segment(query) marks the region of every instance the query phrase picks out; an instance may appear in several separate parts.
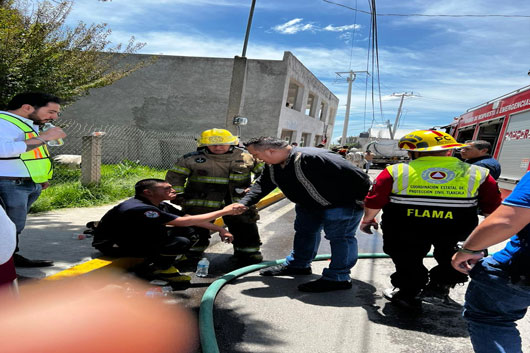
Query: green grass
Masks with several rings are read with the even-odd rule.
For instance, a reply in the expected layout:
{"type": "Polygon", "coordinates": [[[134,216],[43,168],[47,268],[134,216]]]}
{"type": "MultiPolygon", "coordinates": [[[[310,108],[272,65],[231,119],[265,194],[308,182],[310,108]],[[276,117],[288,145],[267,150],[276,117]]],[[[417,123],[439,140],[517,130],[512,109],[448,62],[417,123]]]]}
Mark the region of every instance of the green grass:
{"type": "Polygon", "coordinates": [[[134,195],[134,184],[141,179],[150,178],[157,178],[164,179],[166,169],[156,169],[145,166],[142,166],[130,161],[125,161],[119,164],[101,166],[101,179],[99,184],[85,186],[81,185],[80,180],[81,171],[78,169],[70,169],[61,165],[56,166],[54,173],[54,177],[49,188],[43,191],[40,197],[33,205],[30,211],[31,213],[42,212],[61,208],[84,207],[88,207],[109,204],[130,197],[134,195]]]}

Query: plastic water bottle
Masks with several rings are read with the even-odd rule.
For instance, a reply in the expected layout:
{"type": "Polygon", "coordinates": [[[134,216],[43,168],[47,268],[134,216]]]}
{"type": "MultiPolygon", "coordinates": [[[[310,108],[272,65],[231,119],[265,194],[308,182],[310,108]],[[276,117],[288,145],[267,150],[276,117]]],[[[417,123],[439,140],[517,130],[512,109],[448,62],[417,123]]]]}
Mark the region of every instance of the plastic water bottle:
{"type": "MultiPolygon", "coordinates": [[[[55,140],[51,140],[47,142],[47,145],[50,146],[62,146],[64,143],[63,139],[62,138],[55,140]]],[[[42,130],[43,132],[51,128],[55,127],[53,124],[48,122],[43,125],[42,130]]]]}
{"type": "Polygon", "coordinates": [[[208,259],[207,258],[203,258],[198,262],[197,266],[196,275],[198,277],[205,277],[208,275],[209,263],[208,259]]]}

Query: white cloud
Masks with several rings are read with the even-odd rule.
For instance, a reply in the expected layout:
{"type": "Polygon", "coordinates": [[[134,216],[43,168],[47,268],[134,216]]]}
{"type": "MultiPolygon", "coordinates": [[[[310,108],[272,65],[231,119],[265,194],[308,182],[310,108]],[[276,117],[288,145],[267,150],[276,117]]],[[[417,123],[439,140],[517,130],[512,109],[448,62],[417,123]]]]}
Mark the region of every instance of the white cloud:
{"type": "Polygon", "coordinates": [[[313,24],[305,24],[299,23],[304,19],[300,18],[295,18],[283,24],[278,25],[271,28],[275,31],[279,33],[286,34],[294,34],[298,32],[305,31],[313,31],[316,29],[313,24]]]}
{"type": "Polygon", "coordinates": [[[285,23],[277,25],[271,28],[274,31],[283,34],[295,34],[299,32],[309,31],[314,32],[326,31],[327,32],[343,32],[348,31],[354,29],[358,29],[362,27],[357,24],[346,25],[342,26],[334,26],[330,24],[323,28],[320,27],[312,23],[302,24],[303,18],[295,18],[285,23]]]}
{"type": "Polygon", "coordinates": [[[340,26],[336,27],[332,25],[328,25],[322,29],[325,31],[337,32],[341,32],[348,31],[354,29],[359,29],[361,26],[357,24],[351,24],[353,25],[348,25],[340,26]]]}
{"type": "MultiPolygon", "coordinates": [[[[435,124],[449,123],[453,117],[471,107],[530,83],[527,75],[529,50],[527,34],[530,29],[528,19],[499,18],[403,17],[384,17],[379,23],[379,62],[383,103],[383,117],[380,116],[378,97],[377,76],[369,77],[366,91],[365,76],[359,75],[353,86],[350,119],[350,131],[353,136],[372,122],[371,81],[374,77],[376,122],[389,119],[393,123],[400,99],[386,99],[391,93],[407,91],[421,92],[421,97],[404,99],[404,126],[413,129],[430,127],[435,124]]],[[[148,44],[141,53],[231,58],[241,54],[249,4],[249,0],[162,0],[155,2],[151,0],[119,1],[100,3],[89,0],[76,0],[76,7],[71,17],[84,18],[86,22],[108,22],[115,31],[111,34],[111,41],[126,43],[131,35],[148,44]],[[241,28],[231,32],[229,25],[205,26],[219,20],[214,15],[218,9],[241,10],[241,28]],[[143,19],[151,17],[166,25],[153,27],[143,19]]],[[[335,80],[335,71],[367,70],[367,44],[368,30],[362,16],[358,18],[364,26],[351,24],[351,11],[339,11],[327,4],[308,9],[304,1],[269,1],[257,1],[255,26],[252,30],[247,53],[250,59],[282,60],[284,51],[290,51],[341,100],[334,130],[341,134],[348,86],[345,80],[335,80]],[[288,35],[312,33],[311,41],[288,41],[270,32],[288,35]],[[297,14],[295,18],[284,17],[283,23],[277,24],[285,14],[297,14]],[[330,36],[336,36],[344,41],[329,41],[330,36]],[[264,7],[277,10],[263,11],[264,7]],[[351,36],[354,32],[353,46],[351,36]]],[[[496,0],[448,0],[444,2],[428,2],[417,0],[401,3],[382,0],[378,8],[378,13],[471,14],[530,14],[530,2],[510,0],[500,3],[496,0]]]]}

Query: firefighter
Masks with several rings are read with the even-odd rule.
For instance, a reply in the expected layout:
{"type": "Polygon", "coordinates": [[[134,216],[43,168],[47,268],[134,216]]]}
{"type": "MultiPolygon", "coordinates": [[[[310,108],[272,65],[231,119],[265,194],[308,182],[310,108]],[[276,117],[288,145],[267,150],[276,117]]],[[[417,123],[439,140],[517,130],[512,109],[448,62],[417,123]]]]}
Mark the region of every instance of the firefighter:
{"type": "MultiPolygon", "coordinates": [[[[238,202],[246,193],[251,184],[252,174],[256,175],[260,174],[264,167],[264,163],[256,161],[247,151],[237,146],[240,141],[227,130],[214,128],[202,132],[198,140],[198,150],[185,155],[179,159],[174,167],[167,172],[166,179],[180,195],[179,199],[184,211],[189,214],[199,214],[220,209],[225,205],[238,202]]],[[[234,258],[240,264],[260,263],[263,259],[260,250],[260,238],[256,222],[259,218],[257,210],[254,206],[240,216],[226,216],[222,218],[233,236],[234,258]]],[[[210,235],[208,230],[199,229],[199,241],[191,247],[187,256],[192,261],[200,259],[208,246],[210,235]]]]}
{"type": "Polygon", "coordinates": [[[414,310],[421,310],[421,300],[433,303],[450,303],[449,290],[457,284],[467,282],[467,276],[453,269],[451,265],[451,258],[458,242],[464,240],[478,224],[477,205],[487,214],[492,212],[500,205],[501,199],[498,187],[486,168],[468,164],[448,155],[450,150],[467,146],[456,142],[451,135],[438,131],[422,130],[405,135],[399,142],[399,147],[408,151],[411,160],[408,164],[402,163],[389,166],[379,174],[365,200],[365,211],[361,224],[361,230],[371,235],[371,227],[377,228],[375,217],[382,208],[383,250],[392,258],[396,270],[391,276],[391,282],[395,289],[386,289],[383,294],[389,300],[399,306],[414,310]],[[423,259],[429,251],[434,245],[434,255],[437,265],[428,271],[423,263],[423,259]]]}
{"type": "Polygon", "coordinates": [[[200,215],[187,215],[163,201],[176,199],[176,193],[170,184],[160,179],[143,179],[135,184],[135,197],[123,202],[108,211],[99,222],[91,222],[86,225],[94,230],[93,246],[105,255],[112,256],[122,256],[145,257],[145,261],[135,268],[135,272],[141,277],[149,279],[160,279],[175,284],[188,284],[192,277],[180,273],[178,269],[173,266],[174,260],[182,255],[191,245],[195,241],[197,229],[211,229],[219,232],[221,238],[229,242],[233,236],[220,227],[208,222],[222,215],[235,214],[241,214],[245,209],[232,205],[227,206],[223,210],[200,215]]]}

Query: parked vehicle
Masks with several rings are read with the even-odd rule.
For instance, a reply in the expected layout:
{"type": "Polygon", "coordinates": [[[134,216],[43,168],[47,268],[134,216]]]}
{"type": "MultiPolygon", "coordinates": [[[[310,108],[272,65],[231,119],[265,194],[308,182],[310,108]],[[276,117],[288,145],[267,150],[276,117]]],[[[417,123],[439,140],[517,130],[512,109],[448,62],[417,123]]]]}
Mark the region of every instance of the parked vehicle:
{"type": "Polygon", "coordinates": [[[375,166],[385,167],[392,164],[405,162],[409,160],[407,151],[401,150],[398,146],[398,140],[379,140],[377,141],[373,141],[369,143],[365,146],[365,150],[373,153],[373,158],[372,165],[375,166]]]}
{"type": "Polygon", "coordinates": [[[530,170],[530,85],[522,88],[472,108],[465,113],[455,119],[451,125],[447,126],[448,133],[454,136],[458,142],[465,142],[469,140],[486,140],[492,144],[492,156],[498,160],[501,165],[502,171],[498,181],[503,197],[507,196],[526,172],[530,170]]]}

